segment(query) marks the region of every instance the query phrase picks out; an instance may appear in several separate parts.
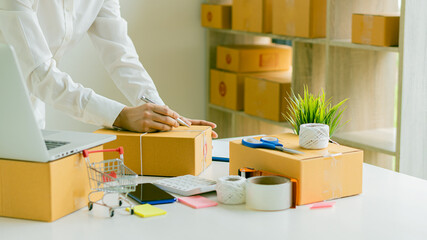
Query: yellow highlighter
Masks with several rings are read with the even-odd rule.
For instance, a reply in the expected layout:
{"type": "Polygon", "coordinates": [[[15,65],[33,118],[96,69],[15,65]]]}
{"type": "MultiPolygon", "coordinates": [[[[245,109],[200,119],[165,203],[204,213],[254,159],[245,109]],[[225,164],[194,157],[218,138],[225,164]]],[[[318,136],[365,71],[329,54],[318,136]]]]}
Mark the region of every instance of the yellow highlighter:
{"type": "MultiPolygon", "coordinates": [[[[166,214],[167,212],[161,209],[156,207],[149,204],[142,204],[144,205],[139,205],[134,207],[134,213],[139,216],[144,217],[151,217],[155,216],[162,215],[166,214]]],[[[125,209],[128,211],[131,209],[127,208],[125,209]]]]}

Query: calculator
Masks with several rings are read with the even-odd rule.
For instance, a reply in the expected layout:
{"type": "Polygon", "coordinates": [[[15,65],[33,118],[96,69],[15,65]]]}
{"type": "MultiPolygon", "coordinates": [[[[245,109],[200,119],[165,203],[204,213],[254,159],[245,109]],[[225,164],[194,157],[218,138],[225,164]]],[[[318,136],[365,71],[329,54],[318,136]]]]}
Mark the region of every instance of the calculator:
{"type": "Polygon", "coordinates": [[[195,195],[207,192],[215,191],[216,181],[211,180],[191,175],[185,175],[183,176],[173,177],[154,181],[153,184],[162,189],[163,190],[174,193],[184,196],[188,196],[195,195]]]}

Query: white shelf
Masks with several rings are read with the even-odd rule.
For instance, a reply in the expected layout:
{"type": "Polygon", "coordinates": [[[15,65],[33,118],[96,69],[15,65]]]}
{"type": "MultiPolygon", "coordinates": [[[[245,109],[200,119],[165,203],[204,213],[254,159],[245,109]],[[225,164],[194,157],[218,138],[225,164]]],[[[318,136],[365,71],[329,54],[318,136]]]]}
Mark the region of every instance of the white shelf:
{"type": "Polygon", "coordinates": [[[359,49],[375,51],[395,52],[399,52],[399,47],[385,47],[369,45],[364,44],[360,44],[352,43],[350,39],[345,39],[343,40],[330,40],[329,42],[330,46],[342,47],[349,48],[359,49]]]}
{"type": "Polygon", "coordinates": [[[305,38],[288,36],[271,34],[272,33],[262,33],[252,32],[240,31],[228,29],[227,29],[205,28],[211,31],[222,33],[232,34],[245,35],[262,37],[266,37],[274,39],[289,40],[293,41],[310,43],[325,44],[327,42],[325,38],[305,38]]]}
{"type": "Polygon", "coordinates": [[[336,141],[341,144],[346,145],[357,148],[376,151],[390,155],[395,155],[396,151],[396,128],[381,128],[377,129],[349,132],[336,133],[333,138],[336,141]]]}
{"type": "Polygon", "coordinates": [[[232,114],[234,114],[248,118],[264,122],[270,124],[284,127],[288,128],[292,128],[292,126],[287,122],[280,122],[262,118],[260,117],[249,115],[242,111],[237,111],[219,106],[212,104],[208,104],[208,105],[210,108],[225,112],[232,114]]]}

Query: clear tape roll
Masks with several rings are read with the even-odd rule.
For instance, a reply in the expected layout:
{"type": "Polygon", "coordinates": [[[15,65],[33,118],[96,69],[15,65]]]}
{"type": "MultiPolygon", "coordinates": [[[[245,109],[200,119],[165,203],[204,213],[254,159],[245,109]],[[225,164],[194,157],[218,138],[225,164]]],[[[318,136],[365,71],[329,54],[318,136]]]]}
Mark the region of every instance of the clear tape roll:
{"type": "Polygon", "coordinates": [[[224,204],[241,204],[245,203],[246,195],[246,179],[242,177],[231,175],[233,176],[229,176],[223,177],[218,179],[216,187],[218,201],[224,204]]]}
{"type": "Polygon", "coordinates": [[[307,124],[304,124],[300,125],[299,138],[299,144],[302,148],[311,149],[323,149],[328,147],[329,139],[329,126],[325,124],[311,123],[307,124]]]}
{"type": "Polygon", "coordinates": [[[284,210],[290,208],[292,205],[292,185],[291,181],[287,178],[278,176],[259,176],[247,179],[246,194],[246,204],[247,208],[256,210],[271,211],[284,210]]]}

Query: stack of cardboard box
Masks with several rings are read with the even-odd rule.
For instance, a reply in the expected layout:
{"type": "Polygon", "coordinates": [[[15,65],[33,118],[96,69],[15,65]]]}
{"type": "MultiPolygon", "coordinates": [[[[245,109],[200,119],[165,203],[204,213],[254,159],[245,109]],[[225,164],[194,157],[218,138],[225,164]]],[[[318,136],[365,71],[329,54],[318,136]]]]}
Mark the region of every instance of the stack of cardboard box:
{"type": "Polygon", "coordinates": [[[210,100],[212,104],[239,111],[243,110],[248,114],[276,121],[283,121],[282,112],[286,111],[287,102],[284,99],[290,91],[291,87],[291,73],[290,69],[291,65],[292,49],[288,46],[264,45],[229,45],[229,46],[217,46],[217,69],[211,69],[210,100]]]}

